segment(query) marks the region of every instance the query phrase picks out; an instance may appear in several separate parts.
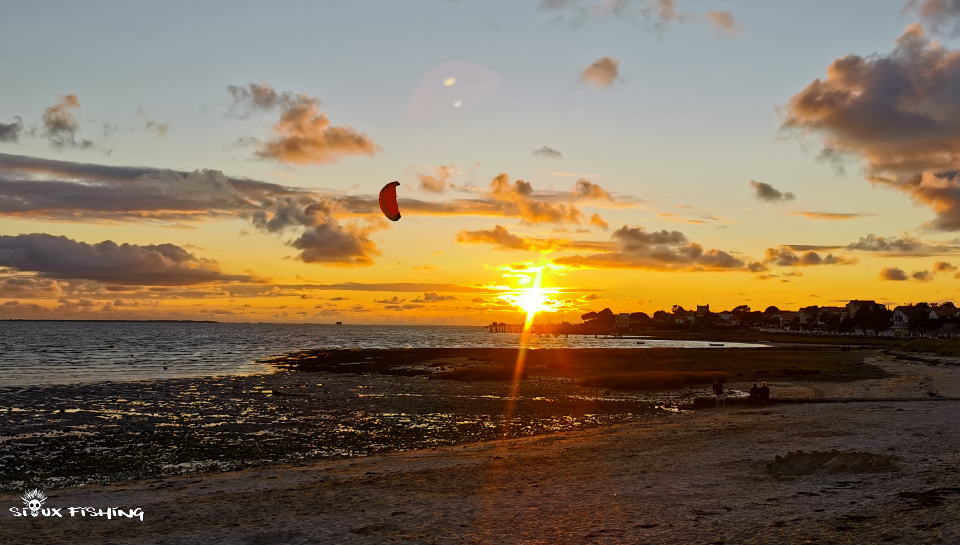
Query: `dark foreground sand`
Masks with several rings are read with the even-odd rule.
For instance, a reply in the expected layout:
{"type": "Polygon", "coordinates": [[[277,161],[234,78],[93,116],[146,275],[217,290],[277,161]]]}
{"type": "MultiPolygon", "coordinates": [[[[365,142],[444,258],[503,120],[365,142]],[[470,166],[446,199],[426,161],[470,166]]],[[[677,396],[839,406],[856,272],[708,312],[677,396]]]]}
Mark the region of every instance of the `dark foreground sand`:
{"type": "MultiPolygon", "coordinates": [[[[16,495],[0,496],[0,544],[132,543],[505,543],[960,543],[960,402],[930,400],[905,403],[816,404],[702,411],[648,422],[582,431],[302,465],[50,491],[47,506],[142,507],[145,521],[95,518],[13,517],[6,509],[23,504],[16,495]],[[774,457],[803,449],[805,453],[777,462],[774,457]]],[[[775,391],[812,396],[917,396],[935,385],[940,396],[960,395],[960,372],[954,367],[919,365],[886,360],[876,362],[897,373],[895,378],[832,384],[775,384],[775,391]]]]}

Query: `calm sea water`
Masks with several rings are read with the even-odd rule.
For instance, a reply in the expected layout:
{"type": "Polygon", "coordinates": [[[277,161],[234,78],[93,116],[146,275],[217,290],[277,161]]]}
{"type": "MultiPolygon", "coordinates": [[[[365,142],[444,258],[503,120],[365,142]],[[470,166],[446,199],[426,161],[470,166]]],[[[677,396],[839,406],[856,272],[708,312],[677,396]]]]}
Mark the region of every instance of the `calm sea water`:
{"type": "MultiPolygon", "coordinates": [[[[299,324],[244,324],[133,322],[42,322],[10,321],[0,323],[0,386],[14,386],[230,375],[243,375],[273,372],[272,367],[256,362],[266,357],[303,349],[328,348],[382,348],[479,347],[514,348],[519,345],[520,334],[490,333],[485,327],[431,326],[366,326],[299,324]]],[[[645,339],[642,345],[635,339],[608,339],[588,337],[532,337],[530,346],[536,348],[632,348],[673,346],[678,347],[709,347],[707,342],[645,339]]],[[[758,345],[725,343],[725,347],[758,345]]]]}

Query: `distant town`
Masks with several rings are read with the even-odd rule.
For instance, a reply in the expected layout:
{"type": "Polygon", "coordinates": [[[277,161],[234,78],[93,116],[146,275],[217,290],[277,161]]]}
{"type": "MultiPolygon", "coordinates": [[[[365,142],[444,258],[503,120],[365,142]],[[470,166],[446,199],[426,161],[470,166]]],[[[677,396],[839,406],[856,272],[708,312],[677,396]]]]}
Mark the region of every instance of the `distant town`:
{"type": "MultiPolygon", "coordinates": [[[[615,313],[608,307],[598,312],[589,312],[581,316],[582,323],[534,324],[533,331],[540,334],[607,335],[639,334],[647,330],[682,330],[691,332],[718,330],[757,330],[788,332],[899,337],[932,337],[943,338],[960,336],[960,310],[951,302],[897,306],[891,309],[872,300],[852,300],[843,306],[809,306],[794,310],[782,310],[775,306],[769,306],[761,311],[743,305],[719,312],[710,311],[709,305],[699,305],[689,310],[675,304],[669,312],[661,310],[649,315],[643,312],[615,313]]],[[[495,322],[488,326],[492,332],[518,332],[523,326],[495,322]]]]}

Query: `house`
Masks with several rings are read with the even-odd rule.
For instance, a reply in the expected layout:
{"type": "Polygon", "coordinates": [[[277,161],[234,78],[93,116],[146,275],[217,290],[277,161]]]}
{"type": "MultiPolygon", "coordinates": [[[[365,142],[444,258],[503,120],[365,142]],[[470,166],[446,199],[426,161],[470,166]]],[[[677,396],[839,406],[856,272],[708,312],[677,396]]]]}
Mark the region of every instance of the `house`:
{"type": "Polygon", "coordinates": [[[878,304],[873,300],[850,300],[844,308],[844,312],[841,318],[854,318],[859,310],[868,308],[873,311],[882,310],[886,310],[886,306],[878,304]]]}
{"type": "Polygon", "coordinates": [[[931,309],[924,303],[919,305],[905,305],[895,307],[893,315],[893,330],[909,330],[916,327],[923,317],[928,316],[931,309]]]}
{"type": "Polygon", "coordinates": [[[956,318],[959,313],[960,315],[960,309],[952,307],[940,306],[938,307],[930,308],[929,318],[932,320],[948,320],[956,318]]]}

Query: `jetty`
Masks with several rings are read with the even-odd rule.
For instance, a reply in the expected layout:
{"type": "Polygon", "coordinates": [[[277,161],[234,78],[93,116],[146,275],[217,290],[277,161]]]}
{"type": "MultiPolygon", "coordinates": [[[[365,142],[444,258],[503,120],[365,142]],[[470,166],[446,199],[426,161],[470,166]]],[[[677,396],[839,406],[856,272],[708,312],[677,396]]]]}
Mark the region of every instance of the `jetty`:
{"type": "Polygon", "coordinates": [[[487,327],[491,333],[522,333],[524,324],[512,324],[500,322],[493,322],[487,327]]]}

